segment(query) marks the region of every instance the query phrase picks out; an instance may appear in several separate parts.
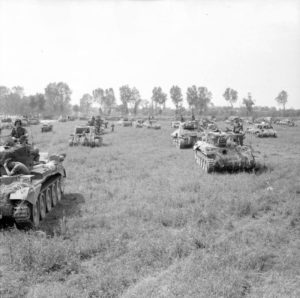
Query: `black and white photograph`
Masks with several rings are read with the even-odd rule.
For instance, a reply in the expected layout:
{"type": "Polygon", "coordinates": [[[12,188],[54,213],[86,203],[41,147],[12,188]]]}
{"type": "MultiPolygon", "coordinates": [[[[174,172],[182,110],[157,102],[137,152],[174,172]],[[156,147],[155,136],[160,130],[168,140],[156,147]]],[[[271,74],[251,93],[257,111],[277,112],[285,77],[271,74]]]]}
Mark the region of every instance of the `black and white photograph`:
{"type": "Polygon", "coordinates": [[[0,0],[0,298],[300,298],[300,0],[38,0],[0,0]]]}

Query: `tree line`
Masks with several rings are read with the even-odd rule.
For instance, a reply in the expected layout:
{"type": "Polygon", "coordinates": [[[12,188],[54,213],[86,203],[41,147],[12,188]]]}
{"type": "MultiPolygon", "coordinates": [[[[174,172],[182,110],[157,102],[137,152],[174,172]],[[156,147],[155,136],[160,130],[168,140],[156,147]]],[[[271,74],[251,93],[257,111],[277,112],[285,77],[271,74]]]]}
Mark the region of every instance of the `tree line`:
{"type": "MultiPolygon", "coordinates": [[[[0,86],[0,110],[2,114],[30,114],[34,115],[38,114],[54,116],[80,112],[86,115],[91,113],[94,104],[98,104],[100,113],[110,114],[114,110],[118,111],[124,114],[132,113],[137,114],[139,109],[145,109],[152,113],[161,113],[165,109],[168,96],[160,86],[153,87],[151,101],[142,98],[138,89],[125,84],[119,88],[121,105],[117,105],[115,94],[113,88],[96,88],[91,93],[85,93],[80,99],[79,105],[70,105],[72,92],[67,83],[61,82],[54,82],[48,84],[45,89],[44,93],[37,93],[33,95],[25,96],[23,87],[19,86],[15,86],[11,88],[4,86],[0,86]]],[[[209,108],[214,107],[212,100],[212,92],[206,87],[193,85],[187,88],[185,98],[188,106],[194,114],[201,115],[205,114],[209,108]]],[[[170,98],[175,107],[175,113],[179,114],[184,110],[183,106],[184,100],[182,90],[179,86],[175,85],[170,88],[169,92],[170,98]]],[[[227,87],[223,95],[226,102],[228,102],[232,109],[238,98],[238,93],[235,89],[227,87]]],[[[242,100],[243,105],[246,109],[248,115],[252,114],[255,102],[250,92],[242,100]]],[[[287,91],[282,90],[275,99],[278,104],[285,110],[288,97],[287,91]]]]}

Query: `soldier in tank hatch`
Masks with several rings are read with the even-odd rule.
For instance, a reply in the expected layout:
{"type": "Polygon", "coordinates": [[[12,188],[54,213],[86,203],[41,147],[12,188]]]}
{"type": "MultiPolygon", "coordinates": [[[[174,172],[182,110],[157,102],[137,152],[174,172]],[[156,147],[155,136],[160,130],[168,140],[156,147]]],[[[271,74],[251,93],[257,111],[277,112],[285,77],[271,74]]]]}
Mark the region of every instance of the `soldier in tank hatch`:
{"type": "Polygon", "coordinates": [[[15,141],[24,141],[24,137],[26,140],[28,136],[28,134],[25,128],[23,127],[22,126],[22,121],[19,119],[17,119],[14,124],[14,128],[12,129],[11,136],[15,141]]]}

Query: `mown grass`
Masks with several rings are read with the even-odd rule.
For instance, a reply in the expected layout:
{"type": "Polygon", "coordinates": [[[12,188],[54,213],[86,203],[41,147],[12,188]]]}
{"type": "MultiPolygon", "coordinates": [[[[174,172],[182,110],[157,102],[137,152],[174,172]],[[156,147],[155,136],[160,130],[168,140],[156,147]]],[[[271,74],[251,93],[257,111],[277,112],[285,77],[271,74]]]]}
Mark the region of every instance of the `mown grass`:
{"type": "Polygon", "coordinates": [[[68,147],[67,142],[68,136],[73,130],[74,123],[55,123],[54,133],[41,134],[36,126],[36,143],[43,151],[68,153],[65,165],[67,170],[66,197],[41,226],[48,236],[35,232],[8,230],[1,233],[0,284],[0,297],[196,297],[299,297],[300,245],[299,239],[300,229],[300,166],[300,128],[279,128],[279,139],[247,139],[258,152],[269,170],[258,174],[250,173],[217,173],[210,175],[204,174],[196,164],[191,150],[178,150],[171,144],[169,123],[163,123],[162,131],[117,127],[115,132],[104,136],[105,146],[100,148],[68,147]]]}

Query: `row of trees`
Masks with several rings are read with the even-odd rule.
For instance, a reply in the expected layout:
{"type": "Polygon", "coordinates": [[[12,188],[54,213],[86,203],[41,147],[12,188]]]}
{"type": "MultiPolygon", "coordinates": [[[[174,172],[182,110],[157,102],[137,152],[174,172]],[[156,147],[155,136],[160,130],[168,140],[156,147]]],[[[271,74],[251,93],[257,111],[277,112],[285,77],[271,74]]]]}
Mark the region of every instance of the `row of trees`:
{"type": "MultiPolygon", "coordinates": [[[[34,114],[61,115],[71,113],[71,107],[70,103],[72,92],[68,84],[62,82],[54,83],[47,84],[44,94],[38,93],[34,95],[24,96],[24,88],[20,86],[11,87],[11,89],[4,86],[0,86],[0,108],[2,113],[11,114],[34,114]]],[[[113,88],[104,89],[100,88],[94,89],[91,94],[87,93],[82,96],[79,105],[74,105],[72,109],[75,113],[80,112],[84,114],[89,114],[94,104],[98,104],[100,111],[110,115],[112,109],[117,109],[124,114],[131,112],[137,115],[138,109],[147,109],[151,112],[157,111],[160,112],[165,109],[167,98],[167,94],[163,92],[161,87],[154,87],[152,91],[151,101],[143,100],[137,88],[124,85],[119,88],[121,105],[117,107],[115,94],[113,88]]],[[[212,98],[212,94],[206,87],[193,85],[187,88],[186,95],[186,102],[193,113],[202,114],[206,113],[209,107],[213,107],[212,98]]],[[[183,108],[183,96],[181,88],[175,84],[170,90],[170,97],[178,114],[183,108]]],[[[231,88],[227,88],[223,95],[224,99],[232,106],[238,101],[238,92],[231,88]]],[[[248,114],[252,113],[255,102],[250,92],[247,97],[243,98],[243,102],[248,114]]],[[[278,104],[282,106],[285,111],[288,95],[284,89],[278,95],[275,99],[278,104]]]]}
{"type": "Polygon", "coordinates": [[[11,89],[5,86],[0,86],[0,107],[1,113],[8,114],[33,115],[35,114],[60,115],[65,114],[70,112],[71,108],[70,102],[72,93],[71,90],[67,84],[63,82],[57,83],[50,83],[46,86],[44,94],[38,93],[34,95],[24,96],[24,88],[19,86],[12,87],[11,89]]]}
{"type": "MultiPolygon", "coordinates": [[[[235,90],[231,88],[227,88],[224,93],[223,96],[224,97],[226,101],[230,103],[231,107],[233,107],[233,104],[237,102],[238,98],[238,92],[235,90]]],[[[288,95],[286,91],[284,90],[282,90],[275,99],[277,103],[283,107],[283,110],[285,110],[286,105],[288,97],[288,95]]],[[[253,104],[254,106],[255,102],[252,98],[251,92],[250,94],[249,92],[247,98],[243,98],[243,106],[244,104],[246,108],[249,113],[252,113],[253,109],[253,104]]]]}

